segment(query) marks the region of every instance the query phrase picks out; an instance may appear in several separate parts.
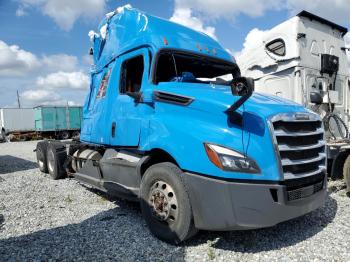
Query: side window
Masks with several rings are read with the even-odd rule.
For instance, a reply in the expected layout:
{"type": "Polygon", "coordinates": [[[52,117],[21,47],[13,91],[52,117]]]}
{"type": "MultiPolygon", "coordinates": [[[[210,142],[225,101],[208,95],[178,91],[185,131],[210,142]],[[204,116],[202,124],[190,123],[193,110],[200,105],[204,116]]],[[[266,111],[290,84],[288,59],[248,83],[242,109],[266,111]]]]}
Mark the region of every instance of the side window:
{"type": "Polygon", "coordinates": [[[120,94],[139,92],[141,88],[142,80],[144,69],[144,60],[142,55],[135,57],[127,60],[123,62],[121,69],[120,90],[120,94]]]}
{"type": "Polygon", "coordinates": [[[276,39],[266,44],[266,49],[276,55],[280,56],[284,56],[286,53],[286,49],[285,42],[281,39],[276,39]]]}
{"type": "Polygon", "coordinates": [[[107,89],[110,75],[111,71],[111,69],[109,69],[105,74],[102,79],[101,82],[96,98],[98,99],[100,98],[104,98],[106,94],[107,89]]]}

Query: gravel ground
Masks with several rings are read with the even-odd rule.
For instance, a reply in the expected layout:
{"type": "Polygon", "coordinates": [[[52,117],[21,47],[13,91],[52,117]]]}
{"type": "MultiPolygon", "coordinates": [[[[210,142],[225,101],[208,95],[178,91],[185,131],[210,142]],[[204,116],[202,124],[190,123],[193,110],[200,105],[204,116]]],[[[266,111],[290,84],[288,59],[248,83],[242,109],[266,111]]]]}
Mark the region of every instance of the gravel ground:
{"type": "Polygon", "coordinates": [[[172,246],[162,242],[151,235],[142,217],[138,204],[110,198],[103,194],[86,187],[71,179],[54,181],[39,171],[35,162],[35,154],[32,152],[37,142],[0,143],[0,261],[37,260],[74,260],[163,261],[250,261],[254,260],[265,261],[300,261],[321,260],[350,261],[350,199],[346,196],[344,183],[340,181],[329,183],[329,193],[325,207],[319,209],[303,217],[280,224],[272,228],[247,231],[223,232],[201,232],[191,240],[178,247],[172,246]]]}

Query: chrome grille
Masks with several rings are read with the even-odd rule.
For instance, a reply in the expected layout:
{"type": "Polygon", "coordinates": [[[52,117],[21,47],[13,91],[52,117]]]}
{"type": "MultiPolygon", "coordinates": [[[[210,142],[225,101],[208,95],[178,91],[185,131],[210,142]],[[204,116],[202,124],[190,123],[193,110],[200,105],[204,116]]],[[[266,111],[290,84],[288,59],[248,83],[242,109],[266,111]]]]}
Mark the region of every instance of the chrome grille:
{"type": "Polygon", "coordinates": [[[324,134],[322,122],[318,116],[313,114],[302,114],[303,117],[298,119],[299,114],[290,115],[284,114],[275,116],[271,120],[271,122],[277,153],[280,159],[281,171],[283,174],[285,180],[304,177],[324,173],[326,169],[326,160],[324,134]]]}

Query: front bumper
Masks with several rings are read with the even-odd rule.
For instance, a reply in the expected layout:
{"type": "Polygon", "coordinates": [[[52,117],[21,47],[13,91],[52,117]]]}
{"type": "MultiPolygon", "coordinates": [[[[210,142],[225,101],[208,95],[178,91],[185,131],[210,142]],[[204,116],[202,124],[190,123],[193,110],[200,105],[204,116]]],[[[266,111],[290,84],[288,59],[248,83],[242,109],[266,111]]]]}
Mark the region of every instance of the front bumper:
{"type": "Polygon", "coordinates": [[[325,175],[319,178],[318,185],[321,185],[316,192],[310,192],[314,187],[313,182],[303,185],[298,183],[292,187],[280,184],[266,183],[238,182],[224,181],[200,175],[193,174],[187,172],[184,176],[190,197],[194,218],[194,222],[197,229],[222,231],[229,230],[237,230],[270,227],[287,220],[304,215],[324,205],[326,196],[326,185],[327,181],[325,175]],[[298,200],[288,200],[292,198],[298,200]],[[297,199],[294,195],[298,195],[297,199]]]}

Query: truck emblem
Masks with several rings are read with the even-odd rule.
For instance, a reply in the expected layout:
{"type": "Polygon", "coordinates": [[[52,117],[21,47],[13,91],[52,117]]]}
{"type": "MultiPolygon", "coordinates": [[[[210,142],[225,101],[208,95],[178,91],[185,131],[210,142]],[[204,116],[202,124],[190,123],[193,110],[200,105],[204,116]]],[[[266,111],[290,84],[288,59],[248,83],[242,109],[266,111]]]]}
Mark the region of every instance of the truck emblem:
{"type": "Polygon", "coordinates": [[[298,120],[309,120],[310,118],[308,114],[307,114],[298,113],[294,115],[295,119],[298,120]]]}

